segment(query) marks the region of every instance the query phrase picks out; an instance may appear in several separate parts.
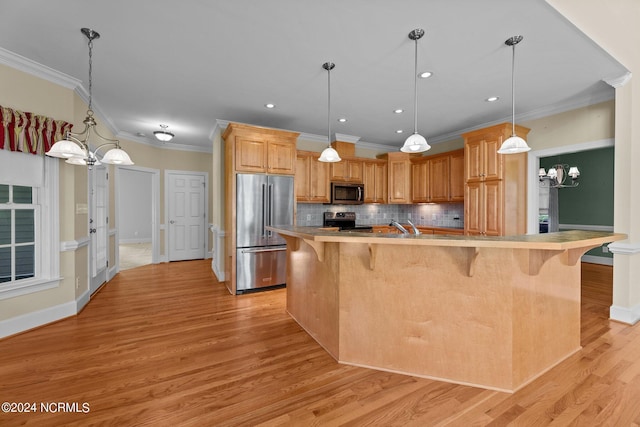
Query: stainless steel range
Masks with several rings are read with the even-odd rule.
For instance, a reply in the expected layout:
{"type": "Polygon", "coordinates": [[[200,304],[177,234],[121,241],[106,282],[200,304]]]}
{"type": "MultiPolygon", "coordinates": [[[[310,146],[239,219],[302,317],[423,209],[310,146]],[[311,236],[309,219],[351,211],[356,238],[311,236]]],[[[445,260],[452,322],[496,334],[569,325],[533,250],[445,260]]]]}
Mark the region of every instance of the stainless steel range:
{"type": "Polygon", "coordinates": [[[356,212],[324,212],[323,219],[323,227],[338,227],[342,231],[349,231],[372,232],[372,226],[356,226],[356,212]]]}

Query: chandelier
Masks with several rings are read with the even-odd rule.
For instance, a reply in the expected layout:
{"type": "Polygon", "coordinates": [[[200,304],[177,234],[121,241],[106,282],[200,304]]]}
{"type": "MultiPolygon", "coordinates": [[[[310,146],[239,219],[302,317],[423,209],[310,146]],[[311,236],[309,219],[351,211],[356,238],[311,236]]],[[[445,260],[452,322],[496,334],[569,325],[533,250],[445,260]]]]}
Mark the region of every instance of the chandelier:
{"type": "Polygon", "coordinates": [[[97,132],[96,125],[97,125],[92,108],[92,58],[93,40],[98,39],[101,35],[94,30],[82,27],[81,32],[88,38],[89,56],[89,101],[88,108],[85,119],[83,121],[85,127],[83,131],[79,133],[68,131],[65,136],[64,140],[57,141],[46,154],[48,156],[66,159],[66,163],[77,165],[85,165],[90,168],[94,165],[100,165],[101,163],[121,165],[134,165],[127,153],[121,149],[119,141],[103,137],[97,132]],[[98,151],[106,147],[113,147],[104,153],[103,157],[99,161],[97,156],[98,151]],[[92,150],[90,143],[94,134],[98,139],[98,144],[96,148],[92,150]]]}
{"type": "Polygon", "coordinates": [[[577,187],[579,184],[578,180],[580,173],[576,166],[570,166],[567,164],[558,164],[551,166],[547,172],[544,168],[539,168],[539,180],[542,186],[547,186],[551,188],[568,188],[577,187]]]}

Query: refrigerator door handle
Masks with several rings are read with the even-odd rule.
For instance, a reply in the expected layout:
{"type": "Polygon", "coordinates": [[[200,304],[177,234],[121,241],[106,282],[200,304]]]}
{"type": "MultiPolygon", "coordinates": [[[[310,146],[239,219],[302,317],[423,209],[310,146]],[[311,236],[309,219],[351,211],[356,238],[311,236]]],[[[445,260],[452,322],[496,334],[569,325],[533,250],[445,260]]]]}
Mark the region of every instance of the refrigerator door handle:
{"type": "Polygon", "coordinates": [[[267,224],[267,213],[268,209],[267,204],[268,204],[267,197],[267,184],[262,184],[262,215],[261,236],[264,238],[268,237],[267,236],[267,232],[266,228],[267,224]]]}
{"type": "MultiPolygon", "coordinates": [[[[273,225],[273,212],[274,208],[273,203],[273,184],[268,184],[268,204],[269,208],[268,213],[268,225],[271,226],[273,225]]],[[[267,233],[267,237],[272,237],[273,233],[269,230],[267,233]]]]}
{"type": "Polygon", "coordinates": [[[247,249],[243,249],[242,248],[241,253],[245,254],[256,253],[273,252],[282,251],[286,251],[286,247],[274,247],[272,248],[265,248],[247,249]]]}

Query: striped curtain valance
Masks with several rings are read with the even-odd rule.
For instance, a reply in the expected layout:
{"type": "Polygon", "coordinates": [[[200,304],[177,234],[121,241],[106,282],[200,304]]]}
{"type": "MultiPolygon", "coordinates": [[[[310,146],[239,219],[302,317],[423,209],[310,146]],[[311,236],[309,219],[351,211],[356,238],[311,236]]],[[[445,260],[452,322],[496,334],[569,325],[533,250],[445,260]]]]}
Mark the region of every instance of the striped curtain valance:
{"type": "Polygon", "coordinates": [[[0,150],[20,151],[25,153],[42,154],[49,150],[54,143],[59,140],[64,138],[67,132],[70,131],[73,125],[67,122],[28,112],[24,112],[1,106],[0,107],[0,150]]]}

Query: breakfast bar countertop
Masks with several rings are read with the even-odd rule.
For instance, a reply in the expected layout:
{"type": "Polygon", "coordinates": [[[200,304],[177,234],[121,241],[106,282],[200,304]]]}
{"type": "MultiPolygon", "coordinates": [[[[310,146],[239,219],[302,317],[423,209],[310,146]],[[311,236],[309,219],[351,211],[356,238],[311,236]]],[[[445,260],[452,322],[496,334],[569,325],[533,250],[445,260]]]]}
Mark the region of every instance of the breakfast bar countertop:
{"type": "Polygon", "coordinates": [[[622,240],[626,238],[625,234],[595,231],[573,230],[550,233],[506,236],[477,236],[430,234],[416,234],[374,233],[351,231],[347,233],[339,231],[335,228],[287,226],[273,226],[267,228],[284,236],[296,237],[313,242],[341,242],[400,245],[468,247],[518,248],[529,249],[563,250],[588,246],[596,246],[614,241],[622,240]]]}

